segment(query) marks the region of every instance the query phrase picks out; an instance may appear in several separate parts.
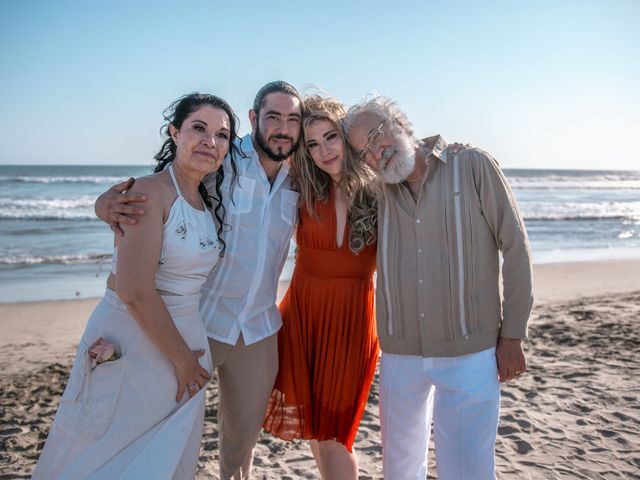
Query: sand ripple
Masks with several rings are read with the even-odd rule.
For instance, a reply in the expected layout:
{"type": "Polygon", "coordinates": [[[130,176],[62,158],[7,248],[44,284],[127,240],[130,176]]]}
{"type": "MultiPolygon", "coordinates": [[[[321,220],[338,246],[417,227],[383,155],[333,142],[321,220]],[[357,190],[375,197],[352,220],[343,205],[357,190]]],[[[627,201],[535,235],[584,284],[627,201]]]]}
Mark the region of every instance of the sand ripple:
{"type": "MultiPolygon", "coordinates": [[[[527,348],[529,367],[527,374],[502,388],[502,410],[497,447],[497,477],[507,479],[640,479],[640,294],[605,297],[536,307],[531,322],[531,341],[527,348]]],[[[66,381],[69,363],[52,363],[32,373],[0,374],[0,478],[29,478],[45,439],[66,381]]],[[[286,479],[318,478],[311,454],[304,442],[285,443],[263,434],[256,449],[255,478],[286,479]]],[[[381,451],[377,409],[378,395],[377,375],[355,445],[360,461],[361,479],[381,479],[381,451]]],[[[216,478],[218,436],[216,428],[217,390],[212,384],[208,390],[205,430],[198,479],[216,478]]],[[[430,472],[435,475],[433,454],[430,463],[430,472]]],[[[14,358],[19,350],[17,345],[12,352],[14,358]]],[[[69,352],[61,352],[62,358],[68,358],[69,352]]]]}

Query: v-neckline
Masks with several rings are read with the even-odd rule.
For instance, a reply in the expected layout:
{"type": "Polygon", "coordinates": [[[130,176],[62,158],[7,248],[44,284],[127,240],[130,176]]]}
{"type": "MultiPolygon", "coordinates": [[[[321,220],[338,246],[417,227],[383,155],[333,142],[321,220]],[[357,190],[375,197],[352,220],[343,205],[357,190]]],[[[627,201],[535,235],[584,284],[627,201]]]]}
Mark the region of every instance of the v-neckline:
{"type": "Polygon", "coordinates": [[[345,244],[345,238],[347,234],[348,226],[348,212],[347,212],[344,230],[343,231],[341,244],[339,246],[337,241],[338,235],[338,224],[336,202],[336,195],[335,186],[331,180],[330,189],[330,195],[329,199],[331,203],[331,207],[333,212],[332,240],[334,245],[337,250],[341,250],[345,244]]]}

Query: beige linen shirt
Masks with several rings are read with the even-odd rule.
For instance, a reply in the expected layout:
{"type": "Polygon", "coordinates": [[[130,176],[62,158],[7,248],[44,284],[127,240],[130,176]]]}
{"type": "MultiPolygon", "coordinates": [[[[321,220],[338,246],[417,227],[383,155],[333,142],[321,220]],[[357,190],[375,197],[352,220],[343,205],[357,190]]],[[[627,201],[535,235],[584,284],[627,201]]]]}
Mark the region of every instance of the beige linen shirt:
{"type": "Polygon", "coordinates": [[[526,338],[528,320],[533,301],[532,286],[531,254],[525,227],[513,194],[496,161],[488,153],[470,147],[455,155],[451,154],[444,139],[437,136],[424,139],[427,150],[427,172],[416,202],[406,185],[385,185],[379,204],[378,278],[376,312],[382,352],[424,356],[456,356],[477,352],[496,345],[497,337],[526,338]],[[500,287],[500,251],[504,260],[502,266],[502,293],[500,287]]]}

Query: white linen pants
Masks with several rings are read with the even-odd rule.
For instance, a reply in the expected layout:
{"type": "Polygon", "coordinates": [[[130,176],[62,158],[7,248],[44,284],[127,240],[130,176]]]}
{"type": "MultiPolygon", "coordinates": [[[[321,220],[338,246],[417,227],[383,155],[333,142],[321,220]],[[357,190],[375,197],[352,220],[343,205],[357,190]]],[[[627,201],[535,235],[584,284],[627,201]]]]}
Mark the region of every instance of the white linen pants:
{"type": "Polygon", "coordinates": [[[427,454],[432,416],[434,421],[436,464],[439,480],[478,480],[495,479],[495,444],[499,414],[500,395],[495,348],[491,348],[477,353],[456,357],[423,357],[382,353],[381,361],[380,386],[380,415],[383,452],[383,464],[384,476],[387,480],[425,479],[427,474],[427,454]]]}

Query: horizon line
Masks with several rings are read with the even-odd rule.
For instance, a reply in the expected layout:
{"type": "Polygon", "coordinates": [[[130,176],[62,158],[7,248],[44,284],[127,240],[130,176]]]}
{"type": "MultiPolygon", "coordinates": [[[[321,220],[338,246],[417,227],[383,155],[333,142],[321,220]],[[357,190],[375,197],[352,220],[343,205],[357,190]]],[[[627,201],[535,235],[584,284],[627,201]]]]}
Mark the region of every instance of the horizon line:
{"type": "MultiPolygon", "coordinates": [[[[6,164],[0,163],[0,168],[3,167],[150,167],[155,165],[155,163],[143,164],[77,164],[73,163],[65,164],[33,164],[29,163],[25,164],[6,164]]],[[[499,166],[503,170],[545,170],[549,171],[596,172],[636,172],[640,173],[640,169],[628,169],[613,168],[605,169],[587,168],[577,169],[565,168],[527,167],[517,167],[499,166]]]]}

